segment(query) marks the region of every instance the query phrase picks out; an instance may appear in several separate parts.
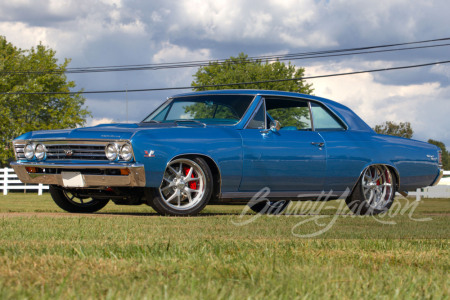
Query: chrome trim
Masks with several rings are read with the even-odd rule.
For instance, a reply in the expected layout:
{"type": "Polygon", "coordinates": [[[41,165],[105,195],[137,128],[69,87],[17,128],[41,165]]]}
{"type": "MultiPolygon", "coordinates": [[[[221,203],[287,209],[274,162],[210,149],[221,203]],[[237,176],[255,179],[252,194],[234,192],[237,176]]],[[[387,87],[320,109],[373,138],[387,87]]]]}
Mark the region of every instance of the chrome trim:
{"type": "MultiPolygon", "coordinates": [[[[309,198],[315,198],[320,196],[329,197],[339,197],[343,195],[346,191],[331,191],[328,193],[321,191],[289,191],[285,192],[272,192],[266,197],[271,198],[289,198],[291,199],[296,198],[300,199],[309,198]]],[[[224,192],[220,194],[220,199],[231,199],[236,198],[249,199],[255,196],[259,191],[255,191],[253,192],[224,192]]]]}
{"type": "Polygon", "coordinates": [[[10,164],[20,180],[24,183],[34,183],[51,184],[63,186],[62,174],[32,173],[28,173],[25,168],[28,167],[60,169],[74,170],[81,169],[97,169],[101,170],[112,169],[128,169],[131,173],[128,175],[100,175],[82,174],[84,178],[87,187],[107,187],[116,186],[139,187],[144,187],[146,183],[144,164],[83,164],[63,164],[41,163],[35,163],[31,162],[27,163],[14,162],[10,164]]]}
{"type": "Polygon", "coordinates": [[[444,170],[442,169],[440,169],[439,174],[431,185],[431,186],[435,186],[439,183],[442,178],[444,174],[444,170]]]}
{"type": "MultiPolygon", "coordinates": [[[[26,161],[31,162],[34,160],[28,160],[22,155],[24,147],[29,143],[35,146],[41,143],[46,149],[46,159],[42,161],[59,161],[69,159],[75,160],[76,161],[83,160],[83,158],[73,158],[69,156],[62,158],[59,153],[54,152],[48,147],[62,147],[66,146],[75,147],[100,147],[103,149],[76,149],[76,157],[93,157],[104,158],[102,159],[86,159],[86,161],[101,162],[110,162],[106,156],[105,149],[108,144],[116,144],[120,150],[123,145],[127,144],[131,145],[132,153],[132,160],[135,160],[134,150],[129,140],[125,139],[82,139],[84,140],[76,139],[66,139],[60,140],[57,138],[50,138],[48,139],[37,139],[15,140],[13,141],[14,153],[17,161],[26,161]]],[[[119,159],[118,162],[130,162],[119,159]]],[[[120,152],[118,156],[120,159],[120,152]]]]}

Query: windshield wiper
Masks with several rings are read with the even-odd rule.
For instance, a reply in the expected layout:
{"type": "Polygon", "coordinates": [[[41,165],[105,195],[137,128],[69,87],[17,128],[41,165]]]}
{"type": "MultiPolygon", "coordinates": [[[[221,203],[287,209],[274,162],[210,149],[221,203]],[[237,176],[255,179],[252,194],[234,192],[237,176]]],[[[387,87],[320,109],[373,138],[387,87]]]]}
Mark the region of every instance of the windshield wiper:
{"type": "Polygon", "coordinates": [[[204,127],[206,127],[206,124],[200,121],[196,120],[182,119],[177,119],[179,120],[174,120],[174,122],[176,125],[180,125],[177,123],[194,123],[200,125],[204,127]]]}

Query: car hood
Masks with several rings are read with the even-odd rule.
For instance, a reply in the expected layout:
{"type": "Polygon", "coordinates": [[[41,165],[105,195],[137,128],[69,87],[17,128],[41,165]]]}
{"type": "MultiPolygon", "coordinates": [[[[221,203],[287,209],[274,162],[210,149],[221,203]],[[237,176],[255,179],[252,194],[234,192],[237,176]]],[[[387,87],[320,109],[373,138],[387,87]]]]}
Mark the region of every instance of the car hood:
{"type": "Polygon", "coordinates": [[[129,140],[138,131],[144,129],[137,124],[105,124],[96,126],[72,129],[56,130],[45,130],[28,132],[16,139],[82,139],[80,140],[89,139],[121,140],[129,140]]]}
{"type": "Polygon", "coordinates": [[[44,139],[55,139],[57,140],[62,139],[83,140],[90,139],[121,140],[129,140],[138,132],[144,130],[151,130],[161,128],[168,128],[175,127],[179,128],[184,127],[197,127],[197,125],[177,125],[173,123],[134,123],[130,124],[104,124],[91,127],[86,127],[73,129],[53,130],[32,131],[24,134],[15,139],[20,140],[31,139],[35,140],[44,139]]]}

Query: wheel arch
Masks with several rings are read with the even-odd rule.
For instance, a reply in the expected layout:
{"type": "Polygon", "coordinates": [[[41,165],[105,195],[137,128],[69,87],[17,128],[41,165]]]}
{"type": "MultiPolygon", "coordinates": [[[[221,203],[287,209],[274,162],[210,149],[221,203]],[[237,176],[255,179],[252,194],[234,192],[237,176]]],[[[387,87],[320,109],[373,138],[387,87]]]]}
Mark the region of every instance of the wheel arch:
{"type": "Polygon", "coordinates": [[[213,193],[212,195],[213,199],[219,197],[221,190],[221,183],[222,181],[220,168],[214,159],[208,155],[200,153],[185,153],[181,154],[177,154],[167,161],[167,165],[172,161],[176,159],[183,158],[190,158],[190,159],[198,157],[204,159],[211,171],[213,178],[213,193]]]}
{"type": "Polygon", "coordinates": [[[395,166],[393,164],[384,162],[372,162],[372,163],[365,165],[360,172],[360,173],[357,180],[354,184],[351,191],[350,192],[349,196],[352,194],[361,178],[361,177],[366,169],[372,166],[378,166],[380,165],[388,167],[389,170],[394,174],[396,183],[395,190],[398,191],[400,186],[400,177],[399,172],[395,166]]]}

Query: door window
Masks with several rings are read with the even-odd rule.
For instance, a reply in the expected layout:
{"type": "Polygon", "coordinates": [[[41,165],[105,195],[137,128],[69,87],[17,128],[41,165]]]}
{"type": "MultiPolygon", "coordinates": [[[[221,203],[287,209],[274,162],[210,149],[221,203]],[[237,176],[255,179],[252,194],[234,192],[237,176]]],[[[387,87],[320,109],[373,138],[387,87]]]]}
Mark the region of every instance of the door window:
{"type": "Polygon", "coordinates": [[[280,98],[266,98],[266,108],[268,113],[274,120],[278,120],[280,122],[281,128],[280,130],[304,130],[309,131],[312,129],[311,122],[311,116],[308,104],[308,102],[303,100],[286,99],[280,98]]]}

